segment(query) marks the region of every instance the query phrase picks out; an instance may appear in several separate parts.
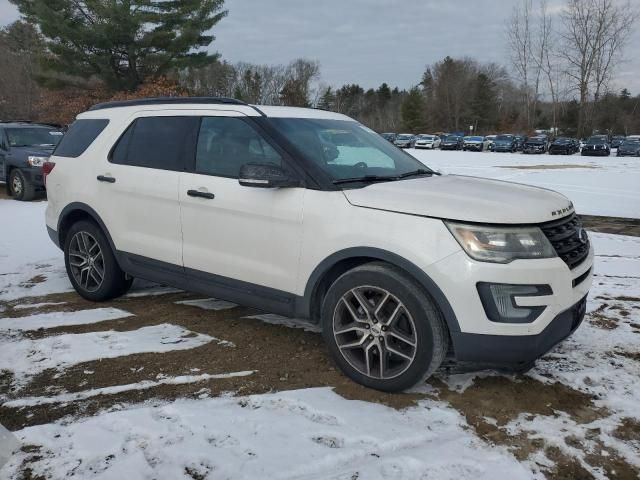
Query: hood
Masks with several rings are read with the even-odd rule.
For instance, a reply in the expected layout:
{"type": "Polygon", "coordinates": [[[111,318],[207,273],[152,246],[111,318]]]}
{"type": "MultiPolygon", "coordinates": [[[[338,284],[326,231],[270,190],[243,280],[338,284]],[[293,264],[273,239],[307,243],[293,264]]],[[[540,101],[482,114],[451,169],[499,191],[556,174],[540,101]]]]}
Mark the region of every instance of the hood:
{"type": "Polygon", "coordinates": [[[560,218],[573,211],[572,203],[561,194],[550,190],[516,183],[467,176],[443,175],[391,182],[375,183],[359,189],[344,190],[345,197],[352,205],[356,206],[416,215],[470,222],[500,224],[521,224],[542,223],[560,218]]]}
{"type": "Polygon", "coordinates": [[[26,147],[11,147],[12,154],[16,154],[26,157],[31,155],[36,156],[50,156],[55,148],[55,146],[30,146],[26,147]]]}

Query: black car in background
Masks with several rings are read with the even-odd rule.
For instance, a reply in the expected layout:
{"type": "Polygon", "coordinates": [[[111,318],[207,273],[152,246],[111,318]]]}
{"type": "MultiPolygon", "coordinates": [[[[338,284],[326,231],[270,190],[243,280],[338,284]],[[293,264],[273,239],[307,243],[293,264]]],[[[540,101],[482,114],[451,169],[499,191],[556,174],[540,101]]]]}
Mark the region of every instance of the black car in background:
{"type": "Polygon", "coordinates": [[[627,140],[618,147],[616,156],[620,157],[629,156],[635,156],[640,157],[640,138],[634,139],[627,140]]]}
{"type": "Polygon", "coordinates": [[[522,154],[543,154],[547,152],[548,141],[547,137],[543,136],[536,136],[528,139],[524,144],[522,150],[522,154]]]}
{"type": "Polygon", "coordinates": [[[621,135],[616,135],[611,138],[611,140],[610,144],[611,148],[617,148],[622,144],[623,144],[626,138],[625,136],[621,135]]]}
{"type": "Polygon", "coordinates": [[[587,142],[583,147],[581,153],[582,156],[609,156],[611,149],[606,135],[596,135],[589,138],[587,142]]]}
{"type": "Polygon", "coordinates": [[[492,151],[497,152],[517,152],[517,144],[515,136],[510,134],[503,134],[496,137],[494,141],[492,151]]]}
{"type": "Polygon", "coordinates": [[[524,147],[525,142],[528,140],[527,136],[521,135],[515,135],[516,146],[516,150],[518,151],[522,151],[524,147]]]}
{"type": "Polygon", "coordinates": [[[553,141],[550,146],[548,150],[549,154],[553,155],[558,154],[567,155],[571,155],[580,151],[580,146],[579,141],[573,138],[564,137],[560,137],[553,141]]]}
{"type": "Polygon", "coordinates": [[[381,133],[380,135],[388,141],[392,143],[394,143],[395,139],[396,139],[397,135],[396,133],[381,133]]]}
{"type": "Polygon", "coordinates": [[[25,121],[14,121],[12,122],[0,122],[0,180],[5,182],[8,194],[18,200],[28,201],[33,199],[38,191],[44,191],[43,166],[64,134],[59,126],[33,123],[25,121]]]}
{"type": "Polygon", "coordinates": [[[454,135],[448,135],[442,140],[440,146],[441,150],[462,150],[464,145],[462,136],[454,135]]]}

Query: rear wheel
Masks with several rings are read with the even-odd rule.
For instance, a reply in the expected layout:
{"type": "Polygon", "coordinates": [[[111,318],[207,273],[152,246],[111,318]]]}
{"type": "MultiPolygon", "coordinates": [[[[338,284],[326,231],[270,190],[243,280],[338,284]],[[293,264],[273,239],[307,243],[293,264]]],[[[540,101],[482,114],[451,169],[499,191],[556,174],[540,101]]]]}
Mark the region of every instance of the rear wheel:
{"type": "Polygon", "coordinates": [[[374,262],[357,267],[338,278],[328,291],[323,304],[322,313],[323,335],[334,360],[347,376],[364,386],[390,392],[407,389],[430,376],[442,363],[448,348],[448,335],[442,315],[431,299],[425,294],[417,283],[400,270],[387,264],[374,262]]]}
{"type": "Polygon", "coordinates": [[[26,178],[22,172],[18,168],[11,171],[9,178],[9,187],[10,193],[16,200],[27,201],[33,200],[35,196],[35,188],[26,178]]]}
{"type": "Polygon", "coordinates": [[[128,291],[133,281],[120,269],[106,236],[96,224],[90,221],[83,220],[74,224],[66,236],[64,248],[65,264],[69,279],[77,292],[84,298],[94,301],[105,301],[122,295],[128,291]]]}

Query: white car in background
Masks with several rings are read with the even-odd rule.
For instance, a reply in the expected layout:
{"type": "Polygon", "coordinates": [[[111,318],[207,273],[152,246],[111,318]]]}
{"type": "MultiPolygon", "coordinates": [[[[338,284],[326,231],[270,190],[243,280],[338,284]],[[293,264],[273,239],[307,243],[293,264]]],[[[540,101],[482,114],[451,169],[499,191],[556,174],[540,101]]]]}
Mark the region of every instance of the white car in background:
{"type": "Polygon", "coordinates": [[[486,137],[480,136],[465,136],[463,140],[463,150],[477,151],[481,152],[488,149],[489,146],[489,142],[486,137]]]}
{"type": "Polygon", "coordinates": [[[417,136],[415,141],[414,148],[431,149],[435,149],[440,147],[441,139],[436,135],[422,134],[417,136]]]}
{"type": "Polygon", "coordinates": [[[485,136],[485,138],[488,142],[487,149],[491,149],[495,141],[495,138],[498,136],[496,135],[489,135],[485,136]]]}

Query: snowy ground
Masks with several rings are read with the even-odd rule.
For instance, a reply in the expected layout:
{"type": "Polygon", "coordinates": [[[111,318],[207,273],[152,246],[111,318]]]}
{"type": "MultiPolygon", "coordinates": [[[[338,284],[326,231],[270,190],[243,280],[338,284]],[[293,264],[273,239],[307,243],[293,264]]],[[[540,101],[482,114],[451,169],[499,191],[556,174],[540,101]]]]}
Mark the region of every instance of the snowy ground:
{"type": "Polygon", "coordinates": [[[575,155],[569,156],[551,155],[530,155],[505,153],[426,150],[408,149],[406,151],[431,168],[447,173],[494,178],[544,187],[561,192],[572,200],[579,214],[640,218],[640,158],[628,157],[594,157],[575,155]]]}
{"type": "MultiPolygon", "coordinates": [[[[50,243],[43,225],[44,202],[27,204],[0,199],[0,218],[9,219],[13,234],[0,234],[0,422],[13,430],[22,447],[0,471],[0,478],[173,478],[456,479],[583,478],[637,478],[640,467],[640,237],[592,233],[597,254],[594,286],[589,298],[587,319],[575,335],[543,358],[527,376],[507,376],[489,372],[452,375],[443,370],[429,382],[404,395],[385,395],[358,387],[333,369],[314,326],[295,327],[290,321],[222,301],[190,295],[171,289],[138,282],[126,298],[103,305],[90,304],[70,293],[60,252],[50,243]]],[[[550,180],[568,186],[580,168],[548,171],[499,169],[497,164],[548,163],[550,158],[449,152],[417,152],[434,168],[483,175],[523,175],[514,180],[541,184],[550,180]]],[[[567,190],[581,213],[640,216],[631,187],[625,201],[612,200],[606,193],[589,199],[567,190]]],[[[612,168],[600,167],[600,185],[630,186],[619,163],[612,168]]],[[[0,427],[0,460],[9,446],[0,427]]],[[[554,161],[583,163],[580,157],[551,157],[554,161]]]]}

